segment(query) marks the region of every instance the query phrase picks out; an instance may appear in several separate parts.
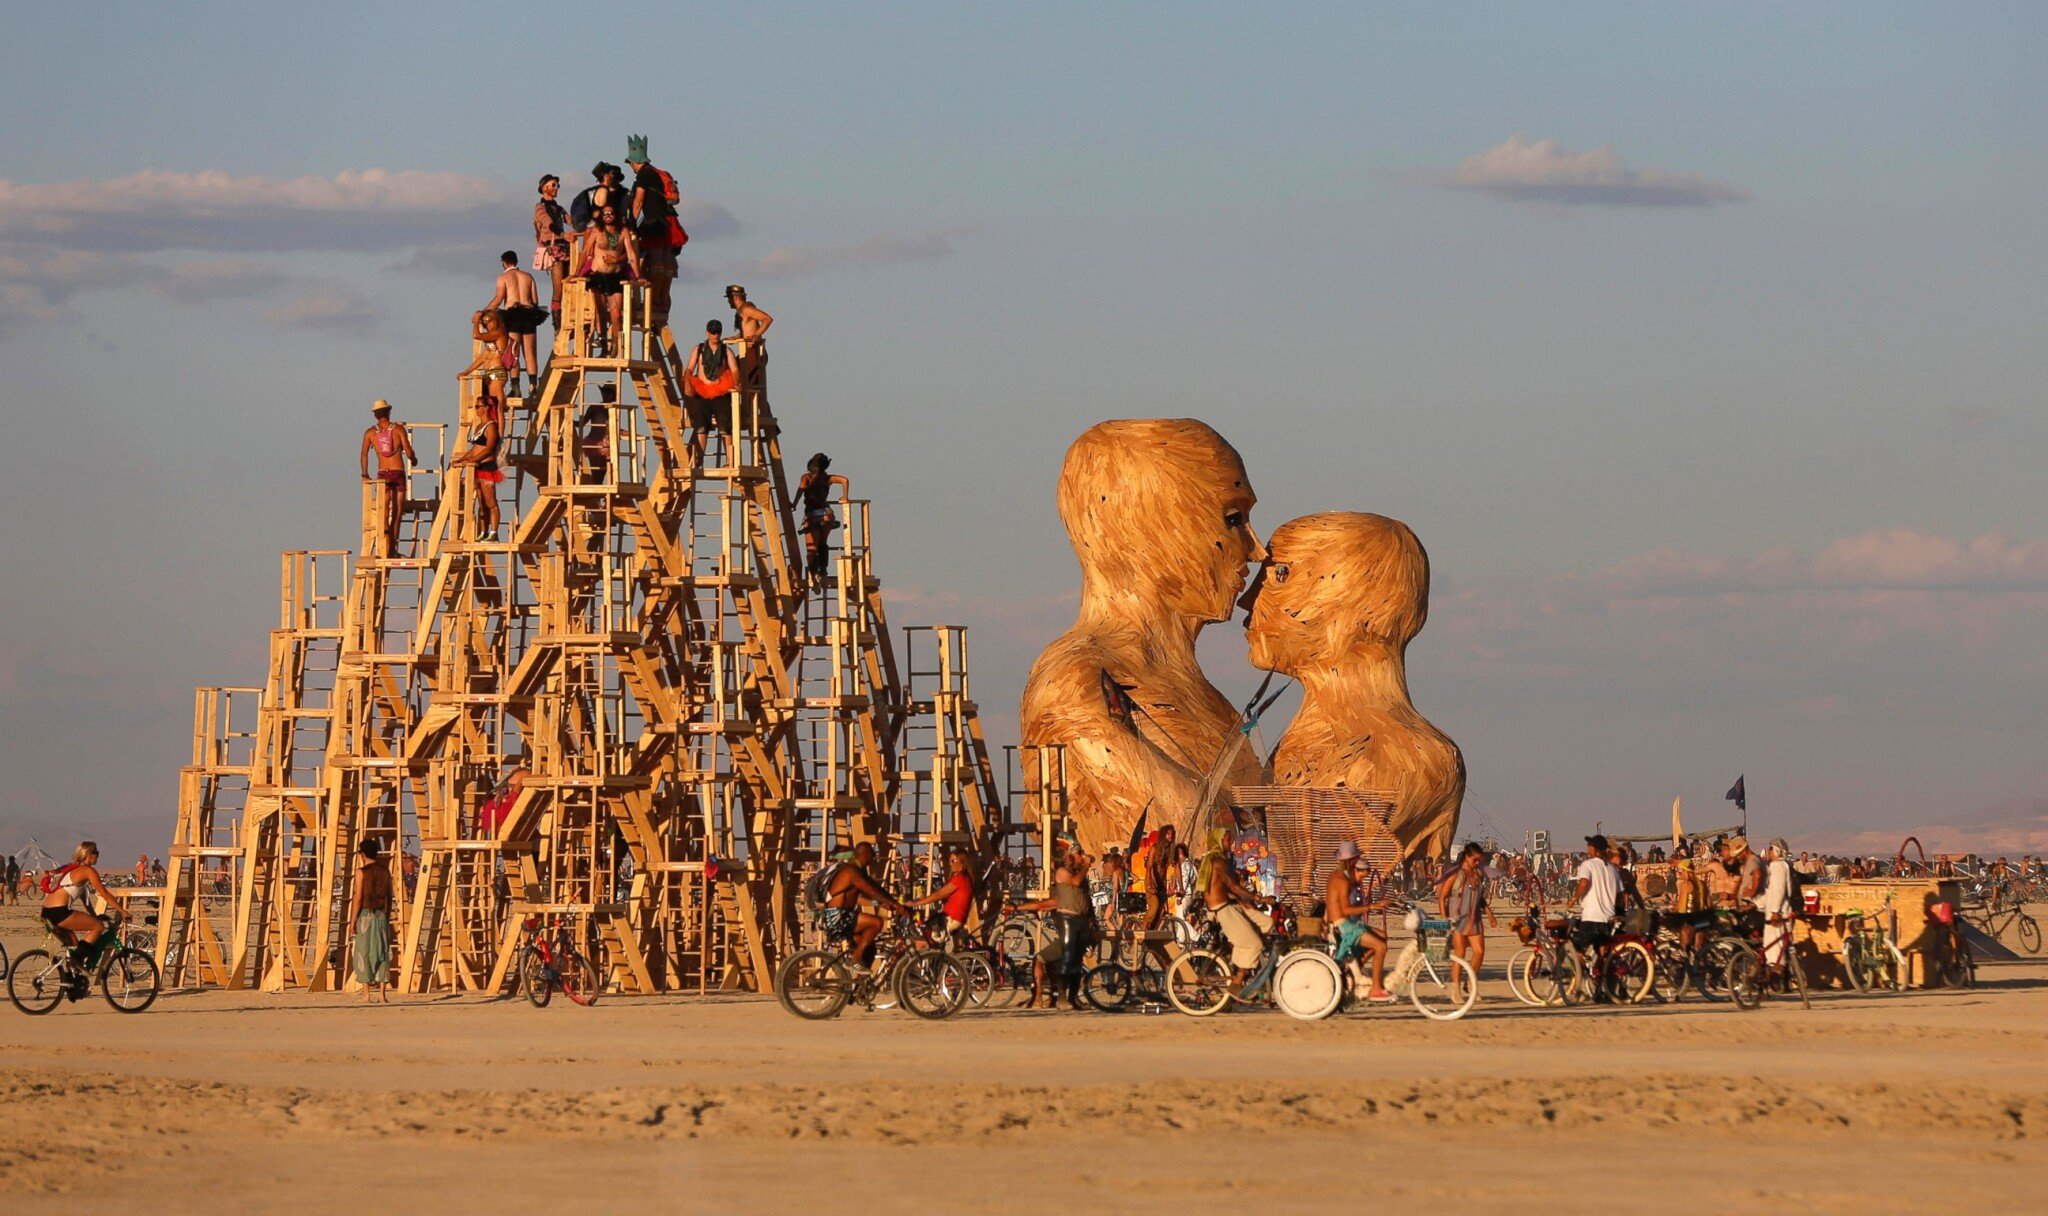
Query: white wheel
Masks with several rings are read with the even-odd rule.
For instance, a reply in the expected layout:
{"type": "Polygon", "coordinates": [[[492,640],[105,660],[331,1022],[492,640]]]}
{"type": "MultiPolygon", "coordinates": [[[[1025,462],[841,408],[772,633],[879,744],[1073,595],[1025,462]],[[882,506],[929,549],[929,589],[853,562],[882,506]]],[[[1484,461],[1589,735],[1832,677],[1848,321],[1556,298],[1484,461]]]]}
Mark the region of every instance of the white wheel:
{"type": "Polygon", "coordinates": [[[1533,995],[1527,984],[1528,970],[1537,953],[1532,947],[1522,947],[1508,962],[1506,972],[1507,981],[1511,991],[1516,998],[1526,1004],[1540,1007],[1545,1003],[1533,995]]]}
{"type": "Polygon", "coordinates": [[[1330,1016],[1342,1001],[1344,990],[1342,970],[1333,958],[1320,950],[1304,949],[1289,953],[1277,963],[1271,982],[1275,1002],[1284,1013],[1301,1020],[1319,1020],[1330,1016]]]}
{"type": "Polygon", "coordinates": [[[1200,1017],[1215,1015],[1230,1003],[1231,968],[1221,956],[1208,950],[1193,950],[1178,957],[1167,970],[1165,984],[1170,1003],[1184,1014],[1200,1017]]]}
{"type": "Polygon", "coordinates": [[[1426,964],[1417,968],[1409,985],[1409,997],[1417,1010],[1433,1020],[1455,1020],[1465,1015],[1476,1001],[1476,979],[1468,963],[1456,956],[1451,956],[1442,964],[1426,964]],[[1463,985],[1461,994],[1457,985],[1463,985]]]}

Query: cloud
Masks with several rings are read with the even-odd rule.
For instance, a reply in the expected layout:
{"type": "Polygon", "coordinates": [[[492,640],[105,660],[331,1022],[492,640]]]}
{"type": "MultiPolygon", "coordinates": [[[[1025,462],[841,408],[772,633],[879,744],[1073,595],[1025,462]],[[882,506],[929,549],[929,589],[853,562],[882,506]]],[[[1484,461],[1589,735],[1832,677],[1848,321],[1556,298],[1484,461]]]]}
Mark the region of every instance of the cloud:
{"type": "Polygon", "coordinates": [[[256,262],[244,259],[219,259],[163,264],[124,254],[16,246],[0,248],[0,328],[19,321],[52,321],[62,316],[72,297],[81,292],[104,289],[149,289],[170,299],[187,303],[222,298],[251,298],[282,285],[286,277],[256,262]]]}
{"type": "Polygon", "coordinates": [[[501,220],[504,191],[488,180],[457,173],[370,169],[288,179],[232,175],[217,171],[185,172],[149,170],[114,179],[22,184],[0,178],[0,240],[33,242],[65,248],[98,251],[152,251],[186,249],[249,251],[361,250],[399,248],[461,235],[501,220]]]}
{"type": "Polygon", "coordinates": [[[734,264],[729,268],[733,277],[783,278],[815,275],[857,264],[890,264],[932,260],[954,254],[953,238],[967,234],[968,229],[955,228],[908,234],[877,234],[848,245],[779,247],[758,258],[734,264]]]}
{"type": "MultiPolygon", "coordinates": [[[[493,246],[481,243],[461,244],[426,244],[415,248],[408,258],[393,265],[390,269],[403,272],[448,275],[474,279],[495,274],[500,265],[499,257],[506,246],[493,246]]],[[[530,270],[530,250],[514,246],[514,251],[519,253],[522,267],[530,270]]]]}
{"type": "Polygon", "coordinates": [[[725,207],[709,200],[683,195],[677,205],[680,219],[693,242],[700,239],[716,239],[737,235],[743,227],[739,220],[725,207]]]}
{"type": "Polygon", "coordinates": [[[264,319],[280,328],[361,333],[373,327],[381,314],[371,303],[350,289],[331,288],[303,296],[265,311],[264,319]]]}
{"type": "Polygon", "coordinates": [[[1856,707],[1970,696],[1994,700],[2024,694],[2048,675],[2048,660],[2037,640],[2048,636],[2048,540],[2019,542],[1994,534],[1964,540],[1893,527],[1841,539],[1808,556],[1780,548],[1742,559],[1667,549],[1636,555],[1589,576],[1483,580],[1453,585],[1434,600],[1424,645],[1446,658],[1449,677],[1498,692],[1519,685],[1538,698],[1566,693],[1702,700],[1717,692],[1769,698],[1792,713],[1816,707],[1825,715],[1856,707]]]}
{"type": "Polygon", "coordinates": [[[1581,205],[1644,207],[1694,207],[1749,200],[1749,193],[1695,174],[1631,168],[1608,146],[1575,153],[1551,139],[1533,140],[1519,132],[1497,146],[1462,161],[1455,169],[1430,175],[1431,182],[1444,188],[1472,190],[1510,201],[1581,205]]]}

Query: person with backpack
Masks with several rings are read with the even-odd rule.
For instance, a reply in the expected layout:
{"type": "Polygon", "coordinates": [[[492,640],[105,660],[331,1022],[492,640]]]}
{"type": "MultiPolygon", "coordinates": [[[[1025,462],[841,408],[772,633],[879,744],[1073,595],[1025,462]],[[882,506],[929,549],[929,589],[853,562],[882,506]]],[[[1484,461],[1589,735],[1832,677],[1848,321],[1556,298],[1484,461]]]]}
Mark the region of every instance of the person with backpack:
{"type": "Polygon", "coordinates": [[[807,899],[820,907],[822,928],[827,940],[848,940],[855,957],[864,965],[871,965],[873,945],[883,926],[882,918],[859,908],[864,897],[899,915],[907,913],[909,908],[877,886],[868,871],[875,858],[874,845],[862,840],[854,846],[849,857],[830,865],[812,880],[816,887],[806,889],[807,899]]]}
{"type": "Polygon", "coordinates": [[[671,285],[677,273],[677,253],[688,237],[681,227],[677,210],[680,198],[673,176],[649,163],[645,135],[630,135],[626,163],[635,170],[629,210],[640,245],[644,270],[650,285],[650,329],[665,326],[669,317],[671,285]]]}
{"type": "Polygon", "coordinates": [[[125,920],[125,916],[106,885],[97,867],[100,854],[95,841],[82,841],[75,851],[72,861],[44,874],[41,886],[44,896],[41,911],[43,921],[77,953],[97,942],[108,928],[93,910],[89,896],[96,893],[104,905],[113,912],[117,920],[125,920]]]}

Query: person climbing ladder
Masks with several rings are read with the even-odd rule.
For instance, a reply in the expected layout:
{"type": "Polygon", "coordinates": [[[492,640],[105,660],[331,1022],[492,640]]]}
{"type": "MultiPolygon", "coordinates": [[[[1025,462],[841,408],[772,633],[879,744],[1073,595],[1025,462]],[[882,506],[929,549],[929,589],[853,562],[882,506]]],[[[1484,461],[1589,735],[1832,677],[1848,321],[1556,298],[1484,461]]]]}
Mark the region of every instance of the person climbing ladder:
{"type": "Polygon", "coordinates": [[[839,527],[840,523],[829,504],[830,489],[836,484],[840,489],[842,504],[850,500],[850,482],[843,476],[829,474],[830,456],[820,451],[812,457],[797,487],[803,510],[802,530],[806,551],[808,581],[815,589],[824,590],[827,574],[827,549],[830,532],[839,527]]]}

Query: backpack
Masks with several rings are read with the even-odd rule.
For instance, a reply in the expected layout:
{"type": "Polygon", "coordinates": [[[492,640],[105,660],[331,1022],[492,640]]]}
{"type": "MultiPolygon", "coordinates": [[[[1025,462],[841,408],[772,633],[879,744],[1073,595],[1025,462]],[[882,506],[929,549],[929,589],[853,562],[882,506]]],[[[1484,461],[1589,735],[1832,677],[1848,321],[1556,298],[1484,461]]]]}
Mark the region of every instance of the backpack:
{"type": "Polygon", "coordinates": [[[571,225],[575,230],[580,231],[589,227],[593,219],[592,196],[596,186],[586,188],[573,198],[569,211],[571,225]]]}
{"type": "Polygon", "coordinates": [[[67,863],[53,870],[46,870],[40,880],[41,892],[46,895],[55,893],[58,885],[64,876],[74,869],[78,868],[77,863],[67,863]]]}
{"type": "Polygon", "coordinates": [[[679,190],[673,177],[665,170],[655,167],[651,167],[661,182],[663,199],[673,208],[680,200],[679,190]]]}
{"type": "Polygon", "coordinates": [[[814,873],[805,881],[804,896],[807,907],[815,909],[823,907],[830,894],[831,886],[837,875],[848,862],[834,862],[814,873]]]}

